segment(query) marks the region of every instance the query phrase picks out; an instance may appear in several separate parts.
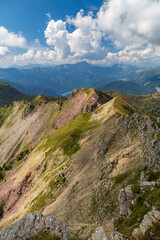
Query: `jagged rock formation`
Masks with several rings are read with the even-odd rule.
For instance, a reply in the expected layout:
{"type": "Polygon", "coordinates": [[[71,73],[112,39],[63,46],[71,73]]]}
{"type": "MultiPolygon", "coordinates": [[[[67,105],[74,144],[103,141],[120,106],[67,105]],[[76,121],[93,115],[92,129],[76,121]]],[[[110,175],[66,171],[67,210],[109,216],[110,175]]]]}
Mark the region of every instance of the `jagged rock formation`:
{"type": "Polygon", "coordinates": [[[0,232],[0,240],[19,240],[21,239],[26,240],[42,232],[45,232],[50,234],[59,236],[62,240],[67,240],[71,239],[71,235],[69,230],[67,226],[58,219],[57,218],[52,216],[46,217],[45,217],[40,213],[36,214],[30,214],[13,224],[4,229],[0,232]]]}
{"type": "Polygon", "coordinates": [[[145,165],[150,168],[155,168],[156,170],[160,169],[160,150],[159,131],[159,126],[158,126],[160,119],[158,118],[153,121],[150,117],[138,115],[139,114],[135,113],[131,116],[127,116],[129,115],[122,116],[122,127],[125,129],[135,129],[135,131],[133,137],[134,137],[138,134],[140,140],[143,146],[146,160],[145,161],[145,165]]]}
{"type": "Polygon", "coordinates": [[[109,238],[102,227],[98,227],[100,228],[96,228],[95,232],[92,234],[92,240],[111,240],[109,238]]]}
{"type": "MultiPolygon", "coordinates": [[[[138,184],[134,185],[130,185],[124,188],[120,189],[118,198],[120,206],[120,214],[123,215],[119,219],[121,223],[122,223],[120,229],[118,226],[118,230],[123,233],[124,233],[124,227],[132,227],[138,223],[140,223],[139,228],[131,229],[130,236],[132,235],[134,238],[138,240],[144,237],[149,237],[149,239],[154,239],[159,240],[159,236],[157,239],[157,230],[160,226],[155,224],[160,222],[160,212],[155,209],[159,208],[159,203],[157,206],[155,201],[158,201],[159,183],[159,179],[160,173],[156,171],[154,172],[150,169],[141,172],[140,176],[140,180],[138,184]],[[137,216],[137,223],[133,219],[140,211],[139,218],[137,216]],[[148,181],[154,177],[158,181],[148,181]],[[133,226],[131,224],[127,225],[127,221],[132,222],[133,226]],[[152,201],[148,201],[152,199],[156,200],[151,204],[152,201]],[[148,208],[148,214],[144,215],[147,210],[148,208]],[[141,223],[139,222],[142,217],[143,219],[141,223]],[[150,210],[152,206],[152,212],[150,210]],[[122,221],[125,219],[125,222],[122,221]],[[123,228],[122,231],[121,227],[123,228]]],[[[125,237],[120,233],[116,231],[113,231],[112,238],[110,238],[114,240],[113,236],[117,236],[114,238],[118,240],[121,239],[125,239],[125,237]]],[[[129,232],[125,230],[125,235],[126,233],[128,237],[129,232]]]]}
{"type": "Polygon", "coordinates": [[[157,222],[160,221],[160,212],[157,210],[153,209],[153,210],[147,213],[144,217],[139,227],[140,228],[137,228],[133,231],[132,236],[134,236],[137,240],[141,235],[145,234],[145,232],[157,222]]]}
{"type": "Polygon", "coordinates": [[[123,215],[129,215],[131,214],[131,210],[129,208],[132,203],[133,205],[133,202],[136,196],[133,192],[132,189],[132,185],[128,185],[127,187],[120,189],[118,197],[118,200],[120,204],[120,214],[123,215]]]}

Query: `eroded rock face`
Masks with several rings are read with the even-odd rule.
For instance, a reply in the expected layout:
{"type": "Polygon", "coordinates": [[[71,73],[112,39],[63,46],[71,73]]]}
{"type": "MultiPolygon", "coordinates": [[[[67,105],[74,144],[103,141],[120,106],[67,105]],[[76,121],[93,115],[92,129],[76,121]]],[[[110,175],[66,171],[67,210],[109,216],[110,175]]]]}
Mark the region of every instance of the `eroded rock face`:
{"type": "Polygon", "coordinates": [[[95,231],[93,235],[92,233],[92,240],[111,240],[109,238],[102,227],[99,227],[98,229],[97,227],[95,231]]]}
{"type": "Polygon", "coordinates": [[[3,210],[4,214],[15,206],[15,205],[21,197],[29,188],[32,182],[32,175],[30,171],[25,177],[21,183],[19,183],[16,187],[11,189],[7,192],[1,196],[0,201],[0,205],[4,205],[3,210]]]}
{"type": "Polygon", "coordinates": [[[123,215],[129,215],[131,214],[131,210],[129,209],[130,205],[131,204],[132,204],[136,196],[133,192],[132,189],[132,185],[128,185],[127,187],[120,189],[119,195],[118,196],[118,200],[120,204],[120,214],[123,215]]]}
{"type": "Polygon", "coordinates": [[[122,117],[122,127],[128,131],[130,129],[135,129],[135,133],[134,133],[133,137],[139,137],[140,140],[142,144],[144,151],[145,159],[146,157],[145,163],[147,167],[151,168],[155,168],[156,170],[160,170],[160,146],[159,135],[160,129],[157,123],[158,123],[159,122],[159,118],[157,118],[157,122],[156,121],[152,121],[150,117],[145,116],[141,116],[136,113],[131,116],[126,115],[122,117]]]}
{"type": "Polygon", "coordinates": [[[157,222],[160,221],[160,212],[157,210],[153,209],[153,210],[147,213],[144,217],[139,227],[139,228],[134,229],[133,234],[132,232],[132,236],[136,238],[137,240],[139,236],[145,234],[145,232],[157,222]]]}
{"type": "Polygon", "coordinates": [[[56,235],[60,237],[60,238],[64,240],[68,240],[71,239],[71,235],[69,230],[67,226],[61,221],[60,220],[53,216],[45,217],[40,213],[36,214],[30,214],[4,229],[0,232],[0,240],[17,240],[21,239],[26,240],[33,236],[41,232],[46,232],[52,235],[56,235]]]}

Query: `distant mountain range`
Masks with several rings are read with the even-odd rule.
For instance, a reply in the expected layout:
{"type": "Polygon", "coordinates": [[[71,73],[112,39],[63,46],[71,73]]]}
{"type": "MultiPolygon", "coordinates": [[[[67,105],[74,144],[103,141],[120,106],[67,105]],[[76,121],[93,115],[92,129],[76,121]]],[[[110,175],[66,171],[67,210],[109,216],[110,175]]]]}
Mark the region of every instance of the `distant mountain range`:
{"type": "MultiPolygon", "coordinates": [[[[111,67],[103,67],[91,65],[86,62],[81,62],[74,64],[65,64],[57,66],[50,67],[36,66],[27,66],[23,69],[17,68],[0,69],[0,79],[10,84],[18,89],[24,93],[33,94],[41,94],[53,96],[61,95],[65,93],[73,90],[74,88],[95,87],[102,90],[102,86],[110,83],[110,85],[107,85],[113,88],[109,90],[115,90],[131,94],[149,94],[157,91],[160,87],[160,69],[141,69],[135,66],[118,64],[111,67]],[[127,92],[126,91],[126,84],[127,86],[127,92]]],[[[108,86],[105,90],[108,90],[108,86]]]]}
{"type": "Polygon", "coordinates": [[[146,89],[142,88],[141,86],[134,82],[128,81],[115,81],[105,84],[102,85],[97,88],[98,90],[102,91],[106,91],[113,90],[128,94],[141,95],[147,94],[146,93],[146,89]]]}

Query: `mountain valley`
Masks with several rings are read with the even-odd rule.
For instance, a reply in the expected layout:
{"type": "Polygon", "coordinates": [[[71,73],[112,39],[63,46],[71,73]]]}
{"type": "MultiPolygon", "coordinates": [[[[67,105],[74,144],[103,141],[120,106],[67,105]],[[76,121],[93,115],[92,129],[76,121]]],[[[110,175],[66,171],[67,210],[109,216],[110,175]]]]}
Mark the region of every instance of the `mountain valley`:
{"type": "Polygon", "coordinates": [[[88,63],[84,61],[85,62],[79,62],[75,64],[64,64],[51,67],[35,66],[31,68],[27,67],[21,68],[8,68],[6,69],[0,68],[0,80],[5,82],[11,85],[16,88],[20,91],[26,94],[36,95],[40,94],[52,96],[59,96],[65,93],[70,92],[74,89],[83,88],[96,88],[102,91],[111,90],[115,90],[126,93],[131,94],[137,95],[150,94],[158,91],[160,87],[160,72],[159,68],[145,68],[141,68],[134,66],[130,65],[118,64],[111,66],[106,67],[96,66],[88,63]]]}

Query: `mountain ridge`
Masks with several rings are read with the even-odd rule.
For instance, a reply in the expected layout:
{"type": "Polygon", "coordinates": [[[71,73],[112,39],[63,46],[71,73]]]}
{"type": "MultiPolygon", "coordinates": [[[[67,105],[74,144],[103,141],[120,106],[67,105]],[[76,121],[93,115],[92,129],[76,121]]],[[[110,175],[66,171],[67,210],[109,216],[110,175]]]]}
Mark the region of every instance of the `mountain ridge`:
{"type": "Polygon", "coordinates": [[[145,95],[147,92],[141,87],[137,83],[129,81],[112,81],[114,82],[110,82],[106,84],[104,84],[96,88],[101,91],[113,90],[121,92],[128,94],[137,95],[145,95]]]}
{"type": "Polygon", "coordinates": [[[25,100],[29,100],[32,99],[32,96],[26,95],[19,91],[15,88],[8,84],[2,81],[0,81],[0,105],[10,104],[14,102],[15,101],[25,100]]]}
{"type": "Polygon", "coordinates": [[[69,225],[73,235],[82,239],[89,238],[98,225],[103,226],[109,236],[112,232],[112,219],[115,218],[115,226],[121,234],[129,237],[148,211],[150,211],[150,207],[143,205],[146,200],[153,206],[159,208],[159,201],[155,194],[159,195],[159,189],[156,187],[144,193],[140,189],[140,178],[143,171],[147,179],[158,179],[160,169],[159,160],[159,117],[145,115],[141,113],[129,103],[120,96],[107,94],[94,89],[84,89],[75,89],[67,101],[47,101],[42,95],[38,96],[31,102],[19,102],[15,103],[0,129],[0,159],[1,163],[0,174],[1,179],[0,190],[0,205],[2,209],[0,215],[0,225],[3,227],[19,219],[30,212],[36,213],[40,211],[46,216],[55,215],[69,225]],[[131,185],[134,190],[135,201],[132,205],[132,216],[120,216],[120,207],[126,207],[128,213],[128,202],[124,202],[124,206],[118,199],[120,190],[131,185]],[[140,196],[144,197],[142,202],[137,202],[140,196]],[[127,232],[125,228],[126,220],[128,225],[127,232]],[[138,203],[138,215],[135,214],[138,203]]]}

